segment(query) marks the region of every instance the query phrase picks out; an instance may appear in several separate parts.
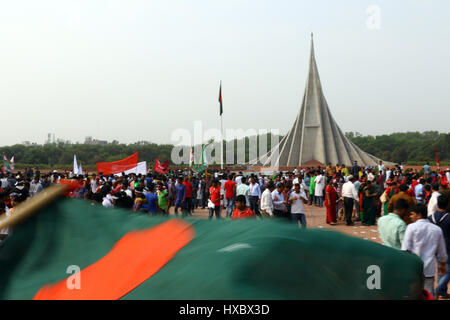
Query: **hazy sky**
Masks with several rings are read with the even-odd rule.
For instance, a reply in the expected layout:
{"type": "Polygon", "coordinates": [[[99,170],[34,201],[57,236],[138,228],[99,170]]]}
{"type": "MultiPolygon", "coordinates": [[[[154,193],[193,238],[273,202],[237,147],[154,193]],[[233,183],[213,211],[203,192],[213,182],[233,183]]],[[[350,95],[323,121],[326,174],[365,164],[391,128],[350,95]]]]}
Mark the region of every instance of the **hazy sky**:
{"type": "Polygon", "coordinates": [[[220,127],[218,97],[219,81],[223,80],[224,128],[278,128],[284,135],[292,124],[299,110],[307,76],[310,47],[310,33],[314,32],[316,58],[325,95],[334,118],[343,131],[356,131],[372,135],[402,131],[449,130],[450,100],[450,0],[365,1],[361,0],[333,1],[267,0],[125,0],[66,1],[62,0],[0,1],[0,102],[3,117],[0,145],[8,145],[25,141],[43,143],[48,132],[73,142],[84,141],[85,136],[128,143],[144,140],[160,143],[171,143],[171,133],[178,128],[192,129],[194,120],[202,120],[205,127],[220,127]],[[380,9],[380,30],[368,28],[367,22],[372,14],[366,11],[373,4],[380,9]]]}

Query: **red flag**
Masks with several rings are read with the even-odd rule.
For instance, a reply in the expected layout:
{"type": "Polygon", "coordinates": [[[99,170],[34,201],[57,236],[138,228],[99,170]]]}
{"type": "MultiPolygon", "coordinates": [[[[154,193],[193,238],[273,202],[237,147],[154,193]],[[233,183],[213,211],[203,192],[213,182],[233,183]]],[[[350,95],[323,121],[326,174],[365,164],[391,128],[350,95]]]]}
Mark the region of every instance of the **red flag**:
{"type": "Polygon", "coordinates": [[[441,171],[441,168],[440,163],[438,157],[437,151],[435,148],[434,150],[436,157],[436,161],[438,166],[438,170],[441,171]]]}
{"type": "Polygon", "coordinates": [[[136,154],[131,155],[131,156],[121,160],[113,162],[109,162],[97,163],[97,173],[98,175],[101,171],[104,175],[119,174],[130,169],[137,167],[138,159],[138,152],[134,153],[136,154]]]}
{"type": "Polygon", "coordinates": [[[154,171],[159,172],[157,173],[162,173],[164,174],[169,172],[169,161],[167,160],[162,164],[160,163],[158,159],[156,159],[155,162],[154,171]]]}

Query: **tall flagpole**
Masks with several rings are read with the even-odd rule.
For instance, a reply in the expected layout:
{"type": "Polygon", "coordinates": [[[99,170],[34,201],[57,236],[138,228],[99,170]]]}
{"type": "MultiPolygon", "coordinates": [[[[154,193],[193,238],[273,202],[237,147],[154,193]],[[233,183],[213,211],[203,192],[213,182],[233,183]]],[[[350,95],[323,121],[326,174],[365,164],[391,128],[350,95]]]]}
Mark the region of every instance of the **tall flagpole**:
{"type": "Polygon", "coordinates": [[[222,115],[220,115],[221,121],[221,137],[222,135],[221,144],[221,170],[223,170],[223,139],[224,141],[223,132],[223,122],[222,115]]]}
{"type": "Polygon", "coordinates": [[[220,106],[220,110],[221,128],[221,170],[223,170],[223,142],[224,138],[223,133],[223,115],[222,117],[223,111],[222,93],[221,89],[222,87],[222,79],[220,82],[220,91],[219,96],[220,106]]]}

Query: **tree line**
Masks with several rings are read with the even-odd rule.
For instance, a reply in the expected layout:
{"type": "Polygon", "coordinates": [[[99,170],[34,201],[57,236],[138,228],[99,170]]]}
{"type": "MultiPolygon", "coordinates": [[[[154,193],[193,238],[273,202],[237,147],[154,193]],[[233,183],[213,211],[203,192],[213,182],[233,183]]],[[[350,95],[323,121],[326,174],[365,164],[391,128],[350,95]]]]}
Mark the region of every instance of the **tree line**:
{"type": "MultiPolygon", "coordinates": [[[[5,154],[10,158],[14,155],[17,168],[28,166],[37,166],[41,168],[72,168],[74,153],[81,162],[84,168],[95,168],[97,162],[109,162],[119,160],[129,156],[135,152],[139,152],[139,161],[147,161],[148,165],[152,165],[157,157],[161,161],[169,160],[172,166],[171,155],[174,144],[157,144],[146,141],[141,141],[131,144],[122,144],[117,141],[111,143],[100,145],[58,143],[28,146],[19,144],[8,146],[0,147],[0,152],[5,154]]],[[[434,150],[437,150],[441,164],[450,165],[450,133],[440,133],[436,131],[421,132],[392,133],[388,135],[370,136],[364,136],[357,132],[347,132],[345,136],[363,150],[383,160],[412,165],[421,165],[427,162],[434,164],[436,160],[434,150]]],[[[244,160],[249,161],[248,147],[255,137],[244,137],[246,155],[244,160]]],[[[237,151],[240,140],[234,140],[235,158],[237,160],[237,151]]],[[[271,139],[268,135],[267,142],[267,151],[271,148],[271,139]]],[[[260,137],[256,137],[258,147],[260,137]]]]}
{"type": "Polygon", "coordinates": [[[450,164],[450,133],[440,133],[436,131],[427,131],[425,132],[417,132],[395,133],[387,135],[369,136],[364,136],[357,132],[349,132],[345,133],[346,137],[363,150],[381,159],[398,163],[413,165],[420,165],[430,161],[430,164],[436,164],[435,148],[442,166],[450,164]]]}

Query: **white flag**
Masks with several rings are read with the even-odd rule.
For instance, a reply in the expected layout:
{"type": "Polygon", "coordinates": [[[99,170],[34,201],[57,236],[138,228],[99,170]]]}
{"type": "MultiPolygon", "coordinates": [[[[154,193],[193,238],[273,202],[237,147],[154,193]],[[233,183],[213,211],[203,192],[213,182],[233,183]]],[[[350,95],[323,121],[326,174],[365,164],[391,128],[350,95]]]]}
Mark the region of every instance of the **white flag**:
{"type": "Polygon", "coordinates": [[[78,175],[82,175],[83,174],[81,162],[80,163],[78,171],[78,175]]]}
{"type": "Polygon", "coordinates": [[[79,174],[79,169],[77,164],[76,155],[74,155],[73,173],[75,176],[79,174]]]}

